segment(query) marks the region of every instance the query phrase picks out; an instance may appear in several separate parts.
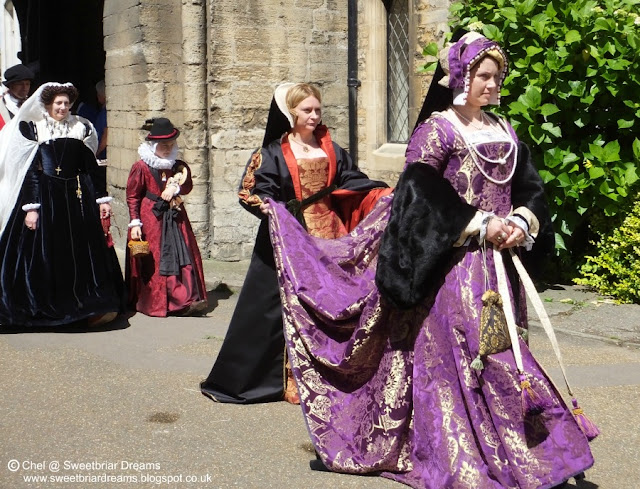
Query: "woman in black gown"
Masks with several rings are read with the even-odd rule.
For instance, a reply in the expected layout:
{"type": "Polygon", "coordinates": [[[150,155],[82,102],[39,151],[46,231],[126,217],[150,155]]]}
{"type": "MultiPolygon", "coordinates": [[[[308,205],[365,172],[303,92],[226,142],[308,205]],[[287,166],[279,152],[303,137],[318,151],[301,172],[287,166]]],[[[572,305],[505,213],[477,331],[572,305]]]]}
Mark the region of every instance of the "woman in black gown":
{"type": "Polygon", "coordinates": [[[276,89],[269,113],[263,146],[253,154],[246,167],[239,190],[240,204],[261,220],[249,269],[224,341],[209,376],[201,384],[201,393],[218,402],[243,404],[284,400],[299,404],[299,397],[285,355],[281,302],[272,247],[268,231],[268,221],[263,209],[266,198],[286,203],[311,235],[327,239],[333,239],[345,235],[373,208],[378,198],[391,192],[385,182],[371,180],[361,172],[345,150],[332,141],[327,127],[321,124],[321,93],[314,85],[286,83],[276,89]]]}
{"type": "Polygon", "coordinates": [[[37,90],[0,134],[0,190],[7,198],[0,207],[0,325],[36,327],[59,326],[85,319],[93,326],[112,321],[122,308],[123,282],[121,271],[110,238],[101,223],[101,219],[109,219],[111,210],[106,190],[106,168],[98,165],[95,156],[97,141],[95,130],[87,119],[70,114],[69,109],[77,97],[77,91],[72,84],[47,83],[37,90]]]}

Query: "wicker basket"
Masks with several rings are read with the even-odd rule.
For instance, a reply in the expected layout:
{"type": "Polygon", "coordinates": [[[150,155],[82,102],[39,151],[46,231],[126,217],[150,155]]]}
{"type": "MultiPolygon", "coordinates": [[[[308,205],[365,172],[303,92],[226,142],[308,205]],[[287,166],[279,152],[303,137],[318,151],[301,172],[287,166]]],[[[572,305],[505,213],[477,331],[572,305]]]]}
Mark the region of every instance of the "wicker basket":
{"type": "Polygon", "coordinates": [[[150,254],[150,250],[148,241],[140,240],[135,240],[131,239],[128,243],[128,247],[130,251],[130,255],[134,258],[142,257],[146,256],[150,254]]]}

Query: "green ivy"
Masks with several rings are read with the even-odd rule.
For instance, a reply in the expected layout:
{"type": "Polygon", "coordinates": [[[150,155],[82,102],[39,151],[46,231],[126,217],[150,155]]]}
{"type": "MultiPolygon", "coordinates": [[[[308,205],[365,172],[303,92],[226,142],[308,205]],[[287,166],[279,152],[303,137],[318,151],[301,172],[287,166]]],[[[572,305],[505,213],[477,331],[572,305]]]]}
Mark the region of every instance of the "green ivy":
{"type": "Polygon", "coordinates": [[[603,236],[596,244],[597,255],[593,256],[586,256],[587,261],[582,266],[580,270],[582,278],[574,279],[576,283],[592,287],[602,294],[612,296],[620,302],[629,303],[640,303],[640,198],[620,226],[607,235],[603,236]]]}
{"type": "MultiPolygon", "coordinates": [[[[451,4],[452,30],[459,26],[478,31],[501,44],[508,54],[510,70],[502,91],[502,106],[497,110],[509,119],[522,140],[530,145],[534,159],[545,183],[556,231],[556,250],[559,258],[574,274],[588,249],[586,237],[594,234],[589,225],[598,216],[616,216],[633,197],[631,190],[640,177],[640,141],[636,136],[640,131],[640,18],[637,13],[640,0],[589,0],[540,2],[535,0],[470,1],[451,4]]],[[[423,49],[426,56],[434,56],[438,46],[432,43],[423,49]]],[[[423,71],[433,71],[436,63],[432,60],[424,66],[423,71]]]]}

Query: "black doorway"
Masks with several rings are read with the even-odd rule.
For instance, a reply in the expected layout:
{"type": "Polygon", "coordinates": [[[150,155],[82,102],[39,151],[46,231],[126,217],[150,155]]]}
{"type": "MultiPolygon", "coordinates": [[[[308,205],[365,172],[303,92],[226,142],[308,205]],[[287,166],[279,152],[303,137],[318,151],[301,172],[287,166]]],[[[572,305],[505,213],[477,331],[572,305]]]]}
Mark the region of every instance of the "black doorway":
{"type": "Polygon", "coordinates": [[[22,50],[18,55],[22,62],[35,70],[36,76],[34,89],[42,83],[50,81],[74,83],[80,93],[79,100],[96,107],[95,84],[104,78],[105,54],[103,40],[103,10],[104,0],[12,0],[19,20],[22,50]]]}

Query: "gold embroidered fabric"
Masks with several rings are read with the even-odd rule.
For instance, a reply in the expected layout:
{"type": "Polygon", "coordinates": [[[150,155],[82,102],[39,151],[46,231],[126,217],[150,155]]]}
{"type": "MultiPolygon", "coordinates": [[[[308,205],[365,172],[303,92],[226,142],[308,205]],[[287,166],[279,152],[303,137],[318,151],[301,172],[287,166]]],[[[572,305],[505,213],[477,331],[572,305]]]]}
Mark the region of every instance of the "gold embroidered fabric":
{"type": "MultiPolygon", "coordinates": [[[[347,231],[339,216],[331,209],[331,197],[327,196],[322,199],[310,205],[303,209],[303,213],[309,234],[327,239],[332,239],[346,235],[347,231]]],[[[320,157],[318,158],[306,158],[298,159],[299,175],[302,194],[302,199],[308,198],[325,188],[327,185],[329,162],[328,157],[320,157]]]]}
{"type": "Polygon", "coordinates": [[[241,183],[241,188],[238,195],[241,200],[252,206],[258,206],[262,204],[262,199],[256,195],[252,195],[252,192],[255,187],[255,171],[260,168],[262,161],[262,157],[261,150],[257,150],[252,156],[244,177],[241,183]]]}
{"type": "Polygon", "coordinates": [[[500,294],[492,290],[488,290],[483,294],[482,299],[483,306],[480,319],[479,350],[479,355],[483,356],[504,351],[511,346],[511,342],[508,331],[502,301],[500,294]]]}

